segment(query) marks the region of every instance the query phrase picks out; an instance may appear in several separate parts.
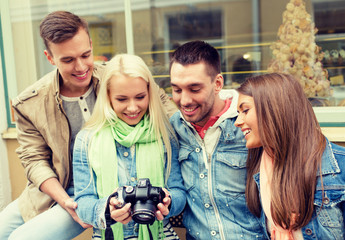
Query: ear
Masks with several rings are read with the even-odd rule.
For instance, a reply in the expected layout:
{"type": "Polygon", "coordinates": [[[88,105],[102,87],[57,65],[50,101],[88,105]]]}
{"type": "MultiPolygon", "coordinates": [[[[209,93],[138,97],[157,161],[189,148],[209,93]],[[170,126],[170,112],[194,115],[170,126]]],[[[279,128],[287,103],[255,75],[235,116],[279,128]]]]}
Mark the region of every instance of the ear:
{"type": "Polygon", "coordinates": [[[214,81],[215,87],[215,93],[217,94],[222,90],[224,82],[223,76],[221,74],[217,74],[217,75],[214,81]]]}
{"type": "Polygon", "coordinates": [[[53,60],[52,54],[51,56],[47,50],[44,50],[44,53],[48,61],[53,65],[55,65],[54,58],[53,60]]]}

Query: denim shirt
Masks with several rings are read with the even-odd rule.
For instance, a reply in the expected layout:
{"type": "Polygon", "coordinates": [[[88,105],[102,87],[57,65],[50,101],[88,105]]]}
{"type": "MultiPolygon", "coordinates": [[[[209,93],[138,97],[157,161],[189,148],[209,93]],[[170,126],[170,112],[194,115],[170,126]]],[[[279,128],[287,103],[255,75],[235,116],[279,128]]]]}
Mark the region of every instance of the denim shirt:
{"type": "MultiPolygon", "coordinates": [[[[341,240],[345,239],[345,179],[345,148],[332,143],[327,140],[327,144],[322,156],[321,169],[324,193],[324,197],[322,200],[322,189],[321,178],[319,177],[320,173],[318,172],[318,176],[316,190],[314,197],[314,212],[311,221],[306,226],[302,228],[303,239],[306,240],[324,239],[331,240],[341,240]]],[[[262,210],[260,219],[262,226],[267,234],[266,219],[264,212],[262,210]]],[[[260,191],[260,173],[258,173],[253,176],[260,191]]]]}
{"type": "MultiPolygon", "coordinates": [[[[93,226],[95,232],[100,233],[100,229],[105,229],[105,216],[104,216],[107,198],[99,199],[97,192],[96,179],[96,175],[90,168],[88,157],[88,146],[90,139],[86,130],[81,130],[76,137],[73,155],[73,169],[75,193],[75,200],[78,205],[76,212],[80,219],[84,222],[93,226]]],[[[184,208],[186,201],[186,196],[185,189],[183,185],[179,163],[177,159],[178,155],[178,148],[177,143],[171,140],[172,149],[171,172],[168,179],[166,188],[168,189],[172,200],[169,215],[165,218],[167,222],[170,216],[178,215],[184,208]]],[[[116,143],[117,156],[118,160],[118,180],[119,186],[135,186],[137,183],[137,176],[135,156],[135,146],[133,146],[128,148],[116,143]]],[[[123,225],[124,233],[124,237],[138,236],[139,225],[132,220],[128,224],[123,225]]]]}
{"type": "Polygon", "coordinates": [[[235,127],[234,124],[237,115],[236,107],[233,102],[230,107],[217,121],[214,125],[207,130],[204,138],[202,140],[191,124],[186,121],[180,112],[175,113],[170,120],[177,134],[180,146],[179,157],[182,175],[187,192],[187,206],[183,215],[183,222],[186,229],[186,235],[187,239],[205,239],[209,240],[214,239],[243,239],[247,240],[256,239],[265,239],[258,218],[251,214],[246,205],[245,195],[246,175],[246,163],[247,151],[244,136],[240,129],[235,127]],[[210,145],[212,150],[208,150],[210,145]]]}

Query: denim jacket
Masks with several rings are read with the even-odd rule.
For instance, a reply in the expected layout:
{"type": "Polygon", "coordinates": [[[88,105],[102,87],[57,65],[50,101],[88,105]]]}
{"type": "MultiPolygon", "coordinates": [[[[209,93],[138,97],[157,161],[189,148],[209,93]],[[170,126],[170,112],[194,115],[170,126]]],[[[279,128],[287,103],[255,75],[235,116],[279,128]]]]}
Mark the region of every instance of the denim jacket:
{"type": "MultiPolygon", "coordinates": [[[[322,200],[322,186],[320,177],[318,177],[315,195],[314,196],[314,212],[311,221],[306,226],[302,228],[303,239],[306,240],[324,239],[331,240],[341,240],[345,239],[345,161],[345,148],[332,143],[327,140],[327,144],[322,157],[321,169],[324,193],[324,197],[322,200]]],[[[260,219],[262,226],[267,234],[266,222],[266,218],[264,213],[262,210],[260,219]]],[[[260,188],[259,180],[260,178],[260,174],[258,173],[253,176],[257,184],[259,190],[260,188]]]]}
{"type": "MultiPolygon", "coordinates": [[[[95,232],[100,233],[100,229],[105,229],[105,219],[104,215],[105,211],[106,203],[108,197],[101,199],[98,198],[96,182],[96,176],[93,171],[91,176],[91,171],[88,160],[88,145],[90,140],[87,136],[88,131],[82,129],[78,134],[75,141],[73,156],[73,171],[74,177],[75,199],[78,205],[76,212],[80,219],[86,223],[93,225],[95,232]]],[[[167,221],[169,217],[177,215],[183,210],[186,202],[186,196],[185,189],[183,185],[179,163],[177,159],[178,151],[178,147],[176,141],[171,141],[172,147],[172,155],[171,172],[167,182],[167,187],[172,199],[169,215],[166,217],[167,221]]],[[[118,180],[119,186],[135,186],[137,183],[137,176],[135,156],[135,146],[128,148],[116,143],[116,147],[118,160],[118,180]]],[[[124,237],[138,236],[139,225],[132,220],[128,224],[124,225],[124,237]]]]}
{"type": "Polygon", "coordinates": [[[217,121],[214,125],[207,130],[204,138],[202,140],[192,125],[185,120],[180,112],[175,113],[170,120],[177,134],[180,145],[179,158],[182,175],[187,192],[187,206],[183,215],[183,223],[187,230],[186,235],[187,239],[205,239],[209,240],[214,239],[243,239],[247,240],[256,239],[265,239],[258,219],[252,215],[246,205],[245,195],[246,175],[246,161],[247,153],[244,136],[240,129],[233,126],[237,115],[236,108],[236,104],[233,102],[230,107],[217,121]]]}

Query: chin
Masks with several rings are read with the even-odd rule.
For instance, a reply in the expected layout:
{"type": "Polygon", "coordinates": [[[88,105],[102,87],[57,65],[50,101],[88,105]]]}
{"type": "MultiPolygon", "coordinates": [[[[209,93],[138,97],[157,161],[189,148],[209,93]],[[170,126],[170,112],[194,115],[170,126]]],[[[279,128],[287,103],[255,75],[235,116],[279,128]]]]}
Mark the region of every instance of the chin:
{"type": "Polygon", "coordinates": [[[261,142],[260,144],[249,144],[251,143],[248,144],[247,142],[246,147],[246,148],[251,149],[258,148],[262,146],[261,142]]]}

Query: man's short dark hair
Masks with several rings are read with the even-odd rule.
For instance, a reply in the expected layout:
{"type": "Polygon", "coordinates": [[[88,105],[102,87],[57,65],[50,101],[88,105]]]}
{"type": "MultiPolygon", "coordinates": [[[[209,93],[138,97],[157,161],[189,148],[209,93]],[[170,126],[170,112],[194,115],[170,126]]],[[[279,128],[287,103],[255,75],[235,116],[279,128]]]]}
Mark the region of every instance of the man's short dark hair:
{"type": "Polygon", "coordinates": [[[197,40],[195,41],[187,42],[176,49],[172,54],[170,58],[170,65],[169,72],[171,71],[171,67],[174,62],[178,63],[184,66],[191,64],[196,64],[202,62],[206,63],[208,73],[213,79],[217,74],[221,73],[220,58],[218,51],[212,46],[204,41],[197,40]]]}
{"type": "Polygon", "coordinates": [[[40,34],[44,42],[46,48],[51,55],[51,52],[49,47],[49,43],[54,43],[56,44],[61,43],[72,38],[76,35],[80,28],[83,28],[87,33],[89,35],[88,27],[88,23],[83,19],[76,15],[70,12],[66,11],[56,11],[47,15],[42,21],[40,25],[40,34]]]}

